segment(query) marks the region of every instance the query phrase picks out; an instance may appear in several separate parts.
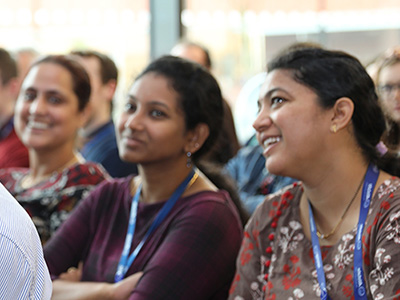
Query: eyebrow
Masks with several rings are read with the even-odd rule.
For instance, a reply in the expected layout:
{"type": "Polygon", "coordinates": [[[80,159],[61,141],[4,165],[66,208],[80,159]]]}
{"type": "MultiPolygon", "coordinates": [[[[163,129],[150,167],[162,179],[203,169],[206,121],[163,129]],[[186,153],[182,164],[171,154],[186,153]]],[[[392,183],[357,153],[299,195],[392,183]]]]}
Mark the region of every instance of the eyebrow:
{"type": "Polygon", "coordinates": [[[278,87],[276,88],[274,88],[270,90],[264,95],[261,97],[260,98],[260,99],[269,98],[271,95],[272,94],[277,91],[281,91],[287,94],[288,94],[288,92],[282,88],[278,87]]]}
{"type": "MultiPolygon", "coordinates": [[[[161,106],[166,108],[166,109],[170,110],[170,107],[165,104],[162,102],[156,100],[152,100],[147,104],[161,106]]],[[[132,95],[128,95],[129,101],[138,101],[138,98],[132,95]]]]}

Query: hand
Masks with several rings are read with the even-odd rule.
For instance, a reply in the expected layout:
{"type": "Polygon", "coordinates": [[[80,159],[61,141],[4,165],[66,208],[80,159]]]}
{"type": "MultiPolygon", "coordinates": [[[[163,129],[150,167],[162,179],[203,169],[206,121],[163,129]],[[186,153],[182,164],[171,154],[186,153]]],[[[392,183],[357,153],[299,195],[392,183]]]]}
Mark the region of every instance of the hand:
{"type": "Polygon", "coordinates": [[[68,271],[59,275],[59,279],[67,281],[76,282],[77,282],[81,281],[83,264],[81,261],[78,266],[78,268],[72,267],[67,270],[68,271]]]}
{"type": "Polygon", "coordinates": [[[134,274],[133,274],[117,283],[112,284],[111,291],[111,299],[120,300],[124,300],[128,299],[131,293],[132,293],[136,286],[139,280],[143,274],[143,272],[139,272],[134,274]]]}

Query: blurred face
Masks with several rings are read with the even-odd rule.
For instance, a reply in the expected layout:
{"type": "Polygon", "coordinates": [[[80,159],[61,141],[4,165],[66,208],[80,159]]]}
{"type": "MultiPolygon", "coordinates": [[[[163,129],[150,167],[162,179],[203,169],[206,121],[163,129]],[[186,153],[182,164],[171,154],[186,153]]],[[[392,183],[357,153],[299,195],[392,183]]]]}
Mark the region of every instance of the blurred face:
{"type": "Polygon", "coordinates": [[[118,147],[121,158],[127,161],[138,163],[143,165],[147,164],[164,162],[171,163],[178,161],[184,166],[186,160],[185,145],[187,144],[188,136],[185,127],[184,115],[178,104],[178,94],[170,87],[167,79],[164,76],[149,72],[134,83],[129,92],[127,101],[125,105],[118,124],[118,147]]]}
{"type": "Polygon", "coordinates": [[[99,60],[95,57],[76,57],[83,66],[88,74],[90,79],[91,89],[90,101],[89,102],[91,106],[92,114],[95,115],[97,111],[105,105],[109,107],[112,96],[110,97],[108,92],[105,86],[102,82],[101,77],[101,66],[99,60]]]}
{"type": "Polygon", "coordinates": [[[15,112],[15,124],[16,130],[22,141],[28,148],[32,148],[37,150],[67,147],[73,149],[77,132],[84,122],[84,113],[78,110],[78,99],[73,90],[73,85],[71,75],[68,70],[59,65],[52,63],[41,63],[30,70],[23,83],[21,89],[16,105],[15,112]]]}
{"type": "Polygon", "coordinates": [[[172,55],[180,57],[197,63],[207,68],[206,63],[206,59],[204,51],[200,48],[195,46],[179,45],[178,44],[171,52],[172,55]]]}
{"type": "Polygon", "coordinates": [[[400,123],[400,62],[390,66],[384,67],[381,71],[379,75],[379,79],[378,86],[379,95],[382,107],[385,113],[389,116],[396,122],[400,123]]]}
{"type": "Polygon", "coordinates": [[[259,103],[259,113],[253,125],[257,132],[257,139],[264,150],[263,154],[266,158],[266,166],[269,171],[274,174],[288,176],[301,179],[301,174],[312,164],[316,162],[327,149],[325,142],[326,137],[329,136],[330,118],[329,110],[322,109],[318,103],[318,97],[312,90],[292,79],[290,71],[277,69],[268,74],[266,81],[261,89],[261,93],[259,103]]]}

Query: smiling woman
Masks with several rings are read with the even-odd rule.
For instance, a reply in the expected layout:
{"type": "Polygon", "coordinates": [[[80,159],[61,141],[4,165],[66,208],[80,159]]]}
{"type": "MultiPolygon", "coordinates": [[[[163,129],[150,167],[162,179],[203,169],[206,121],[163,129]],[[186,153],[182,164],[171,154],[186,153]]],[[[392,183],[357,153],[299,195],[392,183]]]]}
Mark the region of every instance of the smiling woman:
{"type": "Polygon", "coordinates": [[[255,299],[388,299],[400,293],[400,269],[396,263],[399,259],[400,183],[398,167],[400,161],[389,153],[382,156],[377,146],[385,129],[385,119],[379,105],[373,82],[357,59],[345,53],[314,48],[285,52],[270,62],[267,76],[259,102],[259,113],[253,125],[257,132],[257,137],[264,150],[268,170],[272,173],[299,179],[301,183],[296,183],[279,192],[269,196],[257,209],[247,225],[242,246],[237,261],[237,274],[232,284],[230,300],[255,299]]]}
{"type": "Polygon", "coordinates": [[[154,61],[136,79],[129,91],[124,109],[119,119],[118,130],[118,146],[122,159],[138,164],[139,175],[104,182],[87,197],[44,248],[45,256],[51,274],[57,279],[53,281],[54,290],[53,299],[202,299],[226,299],[235,268],[235,259],[240,246],[242,227],[237,208],[228,193],[197,168],[200,160],[218,137],[222,122],[223,106],[221,92],[215,79],[207,70],[199,65],[177,57],[166,56],[154,61]],[[69,271],[81,261],[83,262],[81,269],[69,271]]]}
{"type": "Polygon", "coordinates": [[[75,141],[77,133],[86,120],[86,108],[90,93],[90,85],[88,77],[83,68],[75,61],[65,56],[46,56],[33,65],[24,79],[16,105],[14,118],[16,131],[22,141],[29,150],[30,168],[13,168],[0,170],[0,180],[32,217],[41,237],[43,244],[47,241],[86,193],[108,176],[100,165],[85,162],[75,150],[75,141]]]}

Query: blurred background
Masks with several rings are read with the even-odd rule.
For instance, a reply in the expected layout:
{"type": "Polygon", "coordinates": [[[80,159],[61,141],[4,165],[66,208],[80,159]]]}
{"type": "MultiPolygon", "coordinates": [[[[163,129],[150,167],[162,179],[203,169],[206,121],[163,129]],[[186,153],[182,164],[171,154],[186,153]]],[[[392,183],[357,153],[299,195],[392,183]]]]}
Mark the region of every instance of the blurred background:
{"type": "MultiPolygon", "coordinates": [[[[116,101],[120,102],[133,78],[152,59],[169,52],[173,45],[183,38],[198,42],[210,49],[213,62],[213,73],[220,83],[225,97],[231,105],[237,122],[244,117],[252,118],[256,110],[255,104],[248,103],[239,96],[245,82],[255,75],[265,71],[266,62],[282,48],[298,41],[313,41],[329,48],[344,50],[356,56],[366,65],[387,48],[400,44],[400,1],[395,0],[217,0],[58,0],[0,0],[0,46],[13,52],[25,48],[32,48],[42,54],[53,53],[65,53],[73,49],[95,49],[110,55],[115,61],[120,71],[119,89],[116,101]]],[[[245,133],[238,132],[239,138],[244,140],[245,133]]]]}

